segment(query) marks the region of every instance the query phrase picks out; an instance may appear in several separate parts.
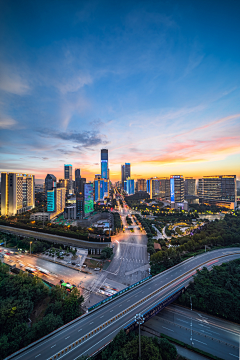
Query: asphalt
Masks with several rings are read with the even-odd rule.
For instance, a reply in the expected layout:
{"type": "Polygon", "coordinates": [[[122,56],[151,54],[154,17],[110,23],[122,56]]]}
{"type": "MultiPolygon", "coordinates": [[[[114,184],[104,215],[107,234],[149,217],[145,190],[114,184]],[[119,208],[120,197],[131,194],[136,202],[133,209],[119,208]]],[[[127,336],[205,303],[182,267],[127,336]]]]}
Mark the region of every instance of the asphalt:
{"type": "Polygon", "coordinates": [[[94,311],[80,318],[73,323],[67,326],[19,354],[11,356],[12,359],[18,359],[31,360],[35,358],[39,360],[54,359],[54,355],[63,354],[56,358],[63,358],[71,360],[76,359],[81,355],[92,354],[114,338],[119,331],[134,320],[135,313],[142,313],[148,310],[178,289],[182,286],[188,284],[192,277],[196,272],[195,267],[200,267],[203,262],[207,261],[206,267],[210,268],[214,265],[219,265],[223,262],[229,261],[240,257],[240,248],[230,248],[217,250],[205,253],[193,258],[154,277],[149,281],[119,297],[94,311]],[[227,255],[225,257],[218,259],[213,264],[212,259],[223,255],[227,255]],[[81,343],[75,344],[81,338],[81,343]],[[158,290],[163,287],[164,285],[164,289],[158,290]],[[182,276],[179,280],[178,276],[182,276]]]}
{"type": "Polygon", "coordinates": [[[159,333],[163,333],[176,339],[193,346],[199,349],[212,354],[226,360],[233,360],[238,358],[239,352],[240,329],[240,325],[197,311],[192,311],[183,307],[172,305],[163,310],[156,316],[145,323],[144,329],[146,330],[151,329],[159,333]],[[190,340],[191,336],[191,324],[192,322],[193,345],[190,340]]]}

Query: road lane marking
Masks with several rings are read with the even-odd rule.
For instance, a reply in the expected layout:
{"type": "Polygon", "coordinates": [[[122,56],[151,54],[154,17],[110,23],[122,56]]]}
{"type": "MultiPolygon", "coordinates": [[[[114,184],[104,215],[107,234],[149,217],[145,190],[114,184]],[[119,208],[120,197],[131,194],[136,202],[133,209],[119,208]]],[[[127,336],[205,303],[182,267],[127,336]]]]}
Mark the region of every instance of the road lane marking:
{"type": "Polygon", "coordinates": [[[193,340],[203,344],[206,345],[207,345],[207,344],[196,339],[193,339],[193,340]]]}
{"type": "Polygon", "coordinates": [[[112,312],[114,310],[109,311],[112,312]]]}
{"type": "Polygon", "coordinates": [[[101,318],[105,315],[103,315],[99,318],[101,318]]]}
{"type": "Polygon", "coordinates": [[[190,322],[186,321],[185,321],[181,319],[177,318],[175,319],[183,322],[188,323],[190,322]]]}
{"type": "Polygon", "coordinates": [[[164,328],[170,331],[174,332],[174,330],[172,330],[163,326],[161,327],[164,328]]]}
{"type": "Polygon", "coordinates": [[[64,339],[67,339],[71,336],[69,336],[64,339]]]}
{"type": "Polygon", "coordinates": [[[95,322],[91,322],[90,325],[94,323],[95,322]]]}
{"type": "Polygon", "coordinates": [[[82,330],[83,329],[79,329],[78,332],[82,330]]]}
{"type": "Polygon", "coordinates": [[[42,354],[37,354],[39,355],[35,356],[35,358],[36,358],[42,354]]]}
{"type": "Polygon", "coordinates": [[[56,346],[56,344],[52,346],[50,347],[52,348],[56,346]]]}
{"type": "Polygon", "coordinates": [[[239,358],[239,357],[233,354],[229,353],[229,355],[239,358]]]}

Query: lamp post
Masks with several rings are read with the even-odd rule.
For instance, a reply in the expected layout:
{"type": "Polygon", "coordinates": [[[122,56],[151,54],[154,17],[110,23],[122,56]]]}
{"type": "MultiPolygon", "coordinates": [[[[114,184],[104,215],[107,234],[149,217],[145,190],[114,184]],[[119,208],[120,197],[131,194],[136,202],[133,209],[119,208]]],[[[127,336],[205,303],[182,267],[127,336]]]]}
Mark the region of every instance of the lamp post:
{"type": "Polygon", "coordinates": [[[143,324],[145,320],[143,316],[143,314],[142,316],[139,312],[139,314],[136,314],[135,317],[135,321],[139,326],[139,359],[141,359],[141,342],[140,329],[140,325],[142,325],[143,324]]]}
{"type": "Polygon", "coordinates": [[[190,295],[190,299],[191,311],[191,325],[190,323],[191,331],[191,338],[190,336],[191,345],[194,345],[193,341],[192,326],[192,300],[190,295]]]}
{"type": "Polygon", "coordinates": [[[32,241],[30,241],[30,256],[31,254],[31,247],[32,241]]]}

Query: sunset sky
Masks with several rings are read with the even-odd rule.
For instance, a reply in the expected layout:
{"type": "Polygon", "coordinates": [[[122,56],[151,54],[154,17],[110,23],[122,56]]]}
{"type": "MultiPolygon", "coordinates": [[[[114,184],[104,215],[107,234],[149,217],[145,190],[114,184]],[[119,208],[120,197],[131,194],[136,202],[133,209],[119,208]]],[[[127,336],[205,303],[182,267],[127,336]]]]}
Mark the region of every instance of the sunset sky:
{"type": "Polygon", "coordinates": [[[92,181],[95,174],[100,173],[100,148],[109,148],[110,178],[114,181],[120,180],[120,164],[130,161],[134,178],[179,174],[197,177],[220,174],[235,174],[240,178],[240,1],[234,1],[78,1],[1,1],[0,13],[0,171],[21,171],[35,174],[37,179],[44,179],[49,172],[63,179],[63,166],[70,163],[74,168],[81,168],[81,175],[92,181]]]}

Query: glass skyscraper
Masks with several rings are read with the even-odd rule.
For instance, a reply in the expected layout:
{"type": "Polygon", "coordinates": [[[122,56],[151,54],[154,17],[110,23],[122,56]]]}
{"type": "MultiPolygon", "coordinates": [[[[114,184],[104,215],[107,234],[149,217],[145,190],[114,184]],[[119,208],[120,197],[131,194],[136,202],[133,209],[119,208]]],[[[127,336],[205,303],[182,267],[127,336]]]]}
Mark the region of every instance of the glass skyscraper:
{"type": "Polygon", "coordinates": [[[101,177],[104,179],[108,179],[108,150],[106,149],[101,149],[101,177]]]}

